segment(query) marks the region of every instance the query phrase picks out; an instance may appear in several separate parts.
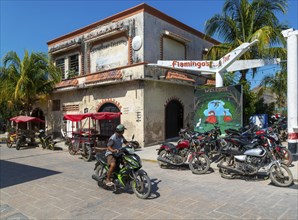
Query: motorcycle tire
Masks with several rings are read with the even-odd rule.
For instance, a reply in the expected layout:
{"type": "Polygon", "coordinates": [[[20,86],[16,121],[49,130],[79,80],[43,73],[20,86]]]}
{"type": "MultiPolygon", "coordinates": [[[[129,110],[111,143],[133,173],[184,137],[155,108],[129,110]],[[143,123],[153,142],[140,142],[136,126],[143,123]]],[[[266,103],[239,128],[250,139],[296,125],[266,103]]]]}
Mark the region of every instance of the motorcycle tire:
{"type": "MultiPolygon", "coordinates": [[[[158,159],[158,164],[160,168],[167,168],[168,164],[160,161],[158,159]]],[[[165,150],[161,150],[158,155],[160,157],[161,157],[165,158],[167,154],[167,151],[165,150]]]]}
{"type": "Polygon", "coordinates": [[[48,145],[48,149],[53,150],[54,150],[54,143],[49,143],[48,145]]]}
{"type": "Polygon", "coordinates": [[[276,158],[282,161],[286,166],[290,166],[292,164],[293,158],[292,153],[286,148],[281,148],[280,152],[275,152],[275,154],[276,158]]]}
{"type": "MultiPolygon", "coordinates": [[[[222,178],[227,179],[234,179],[235,177],[232,172],[231,174],[229,171],[229,170],[223,168],[219,168],[219,172],[222,178]]],[[[225,158],[223,158],[220,162],[220,163],[218,164],[223,165],[226,163],[227,163],[225,158]]],[[[227,167],[228,165],[228,164],[226,165],[227,167]]]]}
{"type": "Polygon", "coordinates": [[[151,194],[151,181],[148,175],[143,173],[144,172],[139,172],[138,174],[137,172],[136,178],[131,181],[131,186],[133,191],[136,195],[139,198],[144,199],[148,198],[151,194]]]}
{"type": "Polygon", "coordinates": [[[84,161],[88,162],[92,160],[93,156],[92,151],[92,147],[88,145],[85,145],[84,147],[85,149],[83,154],[82,155],[84,161]]]}
{"type": "Polygon", "coordinates": [[[101,165],[103,164],[99,164],[96,168],[95,171],[95,175],[99,176],[100,181],[98,181],[98,186],[106,188],[106,186],[104,182],[106,180],[107,174],[107,170],[101,165]]]}
{"type": "Polygon", "coordinates": [[[203,174],[207,172],[209,170],[210,166],[210,160],[206,154],[196,154],[192,156],[189,161],[189,167],[193,174],[203,174]]]}
{"type": "Polygon", "coordinates": [[[68,151],[70,155],[75,155],[77,152],[75,148],[73,143],[70,143],[68,146],[68,151]]]}
{"type": "Polygon", "coordinates": [[[40,139],[40,144],[41,142],[42,149],[46,149],[46,146],[43,140],[40,139]]]}
{"type": "Polygon", "coordinates": [[[20,150],[21,144],[21,142],[19,138],[16,143],[16,150],[20,150]]]}
{"type": "Polygon", "coordinates": [[[13,142],[8,139],[6,143],[8,148],[11,148],[13,144],[13,142]]]}
{"type": "Polygon", "coordinates": [[[284,164],[280,164],[282,165],[279,167],[275,164],[270,168],[269,175],[269,176],[272,182],[276,185],[281,187],[285,187],[289,186],[293,184],[293,176],[291,172],[288,167],[284,164]]]}

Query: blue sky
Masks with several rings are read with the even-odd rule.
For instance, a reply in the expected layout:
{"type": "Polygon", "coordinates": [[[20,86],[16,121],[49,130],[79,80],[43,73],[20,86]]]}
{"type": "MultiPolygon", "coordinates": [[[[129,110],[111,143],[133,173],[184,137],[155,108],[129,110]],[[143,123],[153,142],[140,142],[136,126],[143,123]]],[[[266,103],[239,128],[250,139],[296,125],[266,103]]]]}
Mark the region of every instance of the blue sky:
{"type": "MultiPolygon", "coordinates": [[[[70,0],[66,1],[60,0],[50,0],[52,1],[36,0],[31,1],[25,0],[0,0],[0,43],[0,59],[9,51],[15,51],[21,58],[26,48],[30,52],[47,52],[47,42],[58,37],[122,11],[135,6],[144,2],[178,20],[204,33],[204,25],[205,21],[217,13],[221,13],[224,0],[201,0],[181,1],[169,0],[147,1],[128,0],[124,1],[111,1],[93,0],[94,1],[70,0]]],[[[287,15],[278,14],[279,20],[298,30],[298,0],[288,0],[289,7],[287,15]]],[[[272,71],[273,67],[266,67],[264,73],[272,71]]],[[[255,79],[257,84],[259,79],[255,79]]]]}

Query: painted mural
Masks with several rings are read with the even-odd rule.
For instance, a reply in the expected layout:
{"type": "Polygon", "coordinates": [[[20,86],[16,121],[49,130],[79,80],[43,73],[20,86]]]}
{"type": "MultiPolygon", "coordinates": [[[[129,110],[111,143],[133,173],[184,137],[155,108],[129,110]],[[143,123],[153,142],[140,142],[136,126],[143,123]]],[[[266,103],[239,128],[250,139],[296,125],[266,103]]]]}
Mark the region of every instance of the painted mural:
{"type": "Polygon", "coordinates": [[[202,132],[207,131],[211,129],[216,125],[220,127],[223,134],[225,129],[230,128],[238,128],[242,126],[242,89],[241,85],[234,86],[215,88],[199,89],[195,91],[194,128],[195,131],[202,132]]]}

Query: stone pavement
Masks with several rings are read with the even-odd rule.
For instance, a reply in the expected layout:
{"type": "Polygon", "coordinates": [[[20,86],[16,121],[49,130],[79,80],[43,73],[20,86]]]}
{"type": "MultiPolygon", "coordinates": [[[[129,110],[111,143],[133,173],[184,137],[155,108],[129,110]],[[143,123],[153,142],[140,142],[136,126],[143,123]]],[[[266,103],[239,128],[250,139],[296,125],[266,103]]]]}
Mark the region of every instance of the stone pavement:
{"type": "MultiPolygon", "coordinates": [[[[161,144],[156,144],[158,145],[155,145],[144,147],[137,151],[138,155],[144,160],[153,162],[157,162],[157,149],[159,149],[160,145],[161,144]]],[[[294,158],[291,166],[289,166],[289,168],[291,171],[293,175],[293,178],[295,182],[298,182],[298,162],[297,158],[294,158]]],[[[69,151],[67,147],[61,139],[57,144],[57,146],[65,151],[69,151]]],[[[211,163],[211,165],[210,165],[212,169],[218,171],[218,168],[216,163],[211,163]]],[[[285,141],[282,145],[287,146],[287,144],[285,141]]],[[[170,142],[173,143],[175,146],[176,142],[175,142],[170,142]]]]}
{"type": "Polygon", "coordinates": [[[98,187],[96,183],[91,177],[95,162],[84,162],[79,155],[70,156],[62,142],[57,145],[63,150],[52,151],[39,148],[25,148],[18,151],[14,148],[8,148],[1,143],[0,148],[0,219],[124,219],[298,219],[297,209],[298,205],[298,187],[297,183],[289,187],[283,188],[272,185],[268,179],[250,180],[227,180],[220,177],[215,169],[204,175],[193,175],[187,167],[182,167],[175,169],[160,169],[156,162],[158,145],[144,148],[137,152],[143,160],[143,168],[150,176],[152,183],[152,194],[150,198],[145,200],[139,199],[129,191],[123,191],[116,194],[98,187]]]}

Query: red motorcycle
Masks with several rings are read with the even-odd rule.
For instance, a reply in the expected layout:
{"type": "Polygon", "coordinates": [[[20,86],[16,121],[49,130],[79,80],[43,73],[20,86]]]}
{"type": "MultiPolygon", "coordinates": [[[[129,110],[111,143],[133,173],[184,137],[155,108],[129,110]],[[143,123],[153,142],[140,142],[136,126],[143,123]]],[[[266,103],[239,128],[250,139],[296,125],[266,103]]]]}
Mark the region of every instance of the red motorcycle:
{"type": "Polygon", "coordinates": [[[157,156],[158,163],[161,168],[166,168],[170,166],[180,166],[186,164],[188,164],[191,171],[195,174],[204,174],[209,170],[210,166],[210,161],[207,155],[201,150],[198,138],[194,135],[186,139],[182,139],[175,145],[171,143],[163,143],[158,150],[158,158],[157,156]]]}

